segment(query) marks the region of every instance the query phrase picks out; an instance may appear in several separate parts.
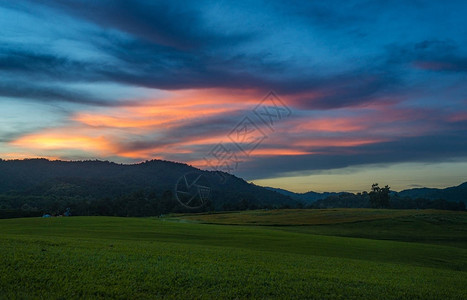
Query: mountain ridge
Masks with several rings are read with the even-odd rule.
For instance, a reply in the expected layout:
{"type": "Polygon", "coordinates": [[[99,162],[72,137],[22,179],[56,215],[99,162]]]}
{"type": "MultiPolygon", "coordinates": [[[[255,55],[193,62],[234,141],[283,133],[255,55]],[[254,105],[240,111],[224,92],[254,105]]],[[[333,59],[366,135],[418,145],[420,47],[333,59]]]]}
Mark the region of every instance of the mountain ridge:
{"type": "MultiPolygon", "coordinates": [[[[399,192],[391,191],[391,195],[395,196],[396,195],[402,198],[410,198],[414,199],[418,198],[422,198],[430,200],[436,200],[441,199],[454,202],[463,202],[467,204],[467,181],[458,185],[444,188],[430,188],[426,187],[418,188],[406,189],[399,192]]],[[[297,193],[285,189],[269,187],[266,188],[288,196],[296,200],[304,201],[307,203],[313,203],[319,200],[322,200],[332,196],[337,196],[347,194],[352,194],[354,193],[342,192],[325,192],[321,193],[310,191],[303,193],[297,193]]]]}
{"type": "MultiPolygon", "coordinates": [[[[224,172],[201,170],[187,164],[162,160],[152,160],[131,164],[125,164],[99,160],[69,161],[40,159],[0,160],[0,210],[33,211],[48,211],[59,212],[71,207],[74,212],[83,215],[89,214],[129,216],[151,216],[162,213],[186,211],[175,198],[177,181],[187,174],[198,172],[207,179],[210,199],[200,211],[211,210],[242,210],[246,209],[300,207],[317,208],[350,207],[369,207],[368,193],[328,192],[319,193],[312,191],[304,193],[295,193],[284,189],[258,186],[243,179],[224,172]]],[[[416,188],[390,193],[395,208],[457,208],[455,204],[444,201],[467,203],[467,182],[459,185],[442,189],[430,188],[416,188]]]]}
{"type": "Polygon", "coordinates": [[[448,201],[453,201],[455,202],[462,201],[467,204],[467,182],[464,182],[456,186],[454,186],[443,188],[431,188],[427,187],[407,189],[397,193],[400,197],[419,198],[423,198],[433,200],[440,199],[444,199],[448,201]]]}
{"type": "Polygon", "coordinates": [[[179,179],[189,173],[196,172],[204,176],[209,184],[211,205],[205,209],[217,210],[230,208],[235,208],[240,205],[250,207],[279,207],[296,205],[297,201],[278,193],[253,184],[233,175],[222,172],[201,170],[186,164],[161,160],[152,160],[134,164],[120,164],[112,162],[96,160],[78,161],[68,161],[40,159],[25,159],[23,160],[0,160],[0,208],[17,209],[24,205],[38,207],[37,203],[45,203],[49,206],[71,206],[75,201],[93,203],[101,200],[101,205],[105,205],[104,199],[131,199],[135,193],[140,193],[139,198],[159,200],[163,198],[171,198],[171,205],[177,204],[174,199],[175,187],[179,179]],[[48,203],[53,200],[57,203],[48,203]]]}
{"type": "Polygon", "coordinates": [[[288,196],[295,200],[302,201],[306,204],[310,204],[317,201],[317,200],[321,200],[327,198],[331,196],[336,196],[347,193],[345,192],[324,192],[320,193],[312,191],[310,191],[303,193],[298,193],[290,191],[285,189],[270,187],[264,187],[270,190],[278,192],[288,196]]]}

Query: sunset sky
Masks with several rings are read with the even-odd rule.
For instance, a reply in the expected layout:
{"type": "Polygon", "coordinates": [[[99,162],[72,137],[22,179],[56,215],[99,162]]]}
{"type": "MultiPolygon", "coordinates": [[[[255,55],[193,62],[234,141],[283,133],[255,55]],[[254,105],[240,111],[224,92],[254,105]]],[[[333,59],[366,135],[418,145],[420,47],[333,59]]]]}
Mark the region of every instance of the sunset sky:
{"type": "Polygon", "coordinates": [[[442,187],[457,185],[467,180],[467,1],[461,1],[202,1],[80,1],[70,0],[50,1],[0,0],[0,158],[7,159],[41,157],[66,160],[99,159],[127,163],[156,159],[184,162],[203,169],[213,169],[212,161],[219,149],[227,149],[229,161],[236,157],[232,173],[256,184],[285,188],[294,191],[367,191],[373,182],[390,185],[394,190],[423,186],[442,187]],[[246,146],[237,142],[243,129],[252,134],[255,142],[246,146]],[[273,115],[264,115],[268,108],[275,108],[273,115]]]}

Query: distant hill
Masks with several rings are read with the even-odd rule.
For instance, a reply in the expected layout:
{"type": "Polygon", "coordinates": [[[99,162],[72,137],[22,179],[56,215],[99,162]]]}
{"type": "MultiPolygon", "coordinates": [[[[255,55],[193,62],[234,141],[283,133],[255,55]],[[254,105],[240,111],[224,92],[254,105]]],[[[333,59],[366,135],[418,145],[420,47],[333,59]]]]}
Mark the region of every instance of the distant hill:
{"type": "Polygon", "coordinates": [[[138,212],[128,212],[129,216],[153,215],[146,211],[166,211],[176,209],[176,203],[173,196],[177,180],[182,176],[190,172],[198,172],[204,175],[211,188],[211,201],[207,209],[215,210],[266,207],[292,207],[297,205],[297,201],[284,195],[250,183],[238,177],[225,173],[210,171],[203,171],[185,164],[159,160],[154,160],[136,164],[120,164],[104,161],[51,161],[44,159],[30,159],[26,160],[0,160],[0,210],[22,209],[29,210],[58,211],[71,206],[81,214],[85,214],[85,210],[91,208],[96,214],[125,215],[125,211],[133,211],[135,205],[138,212]],[[170,202],[163,205],[170,209],[159,209],[161,201],[170,202]],[[111,205],[116,206],[109,210],[111,205]]]}
{"type": "Polygon", "coordinates": [[[311,191],[303,193],[298,193],[292,192],[284,189],[269,187],[265,187],[271,191],[275,191],[289,197],[293,199],[301,202],[305,204],[310,204],[319,200],[322,200],[332,196],[338,196],[342,194],[348,194],[345,192],[327,192],[319,193],[311,191]]]}
{"type": "MultiPolygon", "coordinates": [[[[405,198],[416,199],[439,200],[444,200],[452,202],[463,202],[467,204],[467,181],[458,186],[450,187],[444,189],[430,188],[417,188],[409,189],[398,192],[391,191],[391,198],[397,197],[401,199],[405,198]]],[[[355,194],[345,192],[327,192],[319,193],[311,191],[304,193],[296,193],[284,189],[269,187],[267,189],[278,192],[295,200],[303,202],[305,204],[312,204],[321,200],[343,198],[348,198],[355,194]]]]}
{"type": "Polygon", "coordinates": [[[467,181],[457,186],[449,187],[444,189],[430,188],[416,188],[404,190],[396,194],[403,198],[407,197],[412,199],[421,198],[433,200],[441,199],[449,201],[458,202],[463,202],[467,204],[467,181]]]}

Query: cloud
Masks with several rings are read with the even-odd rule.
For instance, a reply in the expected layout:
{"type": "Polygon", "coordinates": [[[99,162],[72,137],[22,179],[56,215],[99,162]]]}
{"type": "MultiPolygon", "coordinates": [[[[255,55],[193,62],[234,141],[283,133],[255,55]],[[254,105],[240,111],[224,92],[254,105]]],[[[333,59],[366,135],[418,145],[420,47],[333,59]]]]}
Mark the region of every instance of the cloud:
{"type": "MultiPolygon", "coordinates": [[[[121,84],[168,90],[214,88],[253,89],[264,92],[273,89],[282,95],[292,97],[291,104],[303,109],[331,109],[364,105],[376,101],[395,101],[404,85],[403,77],[393,65],[403,63],[392,58],[397,51],[393,51],[388,62],[380,58],[378,62],[371,65],[338,72],[332,75],[318,73],[311,71],[298,71],[287,60],[268,55],[262,51],[242,51],[230,45],[241,45],[245,40],[229,33],[212,33],[208,29],[199,5],[180,8],[168,3],[154,4],[147,2],[129,2],[119,1],[107,7],[106,2],[72,1],[50,2],[42,1],[44,5],[63,11],[80,19],[90,20],[105,28],[113,28],[130,34],[128,37],[106,31],[96,31],[90,38],[95,49],[105,54],[109,58],[102,61],[81,61],[64,55],[39,52],[34,49],[18,49],[11,45],[1,50],[0,65],[8,74],[19,74],[32,80],[63,82],[113,82],[121,84]],[[175,18],[174,14],[178,16],[192,15],[192,18],[175,18]],[[187,48],[186,43],[194,46],[187,48]]],[[[91,104],[94,100],[97,105],[106,105],[98,99],[83,99],[91,104]]],[[[70,96],[58,95],[66,101],[70,101],[70,96]]],[[[50,93],[52,99],[58,97],[49,90],[45,97],[50,93]]],[[[38,91],[34,86],[28,89],[38,91]]],[[[401,56],[408,58],[408,53],[401,56]]],[[[250,34],[254,37],[254,29],[250,34]]],[[[71,100],[76,99],[73,94],[71,100]]]]}
{"type": "Polygon", "coordinates": [[[432,135],[402,138],[392,141],[375,143],[353,146],[349,148],[342,147],[333,151],[309,155],[293,156],[279,156],[272,158],[264,157],[253,160],[243,164],[239,167],[237,175],[242,176],[250,180],[260,178],[271,178],[283,176],[300,175],[311,174],[318,171],[343,168],[351,166],[358,166],[370,164],[381,164],[405,162],[439,162],[446,161],[447,157],[452,158],[463,158],[467,157],[467,141],[463,138],[467,133],[465,130],[447,135],[432,135]]]}
{"type": "Polygon", "coordinates": [[[462,53],[460,46],[455,42],[451,40],[426,40],[405,45],[393,45],[389,48],[388,63],[411,64],[412,67],[423,70],[446,72],[467,72],[467,55],[462,53]]]}
{"type": "Polygon", "coordinates": [[[113,99],[110,100],[98,97],[92,94],[81,91],[68,89],[58,86],[45,86],[42,84],[38,84],[31,82],[23,82],[19,80],[14,82],[0,82],[0,96],[10,98],[14,98],[27,99],[28,101],[32,101],[44,103],[54,103],[61,102],[94,106],[111,106],[134,105],[137,103],[130,101],[115,100],[113,99]]]}
{"type": "Polygon", "coordinates": [[[110,1],[73,1],[63,0],[61,1],[36,1],[50,7],[61,10],[78,18],[85,19],[97,24],[102,27],[117,29],[149,42],[160,45],[181,50],[190,50],[221,45],[226,43],[237,42],[250,38],[248,34],[232,34],[218,33],[213,28],[208,26],[202,16],[203,6],[207,5],[206,1],[189,2],[176,0],[172,1],[134,1],[130,2],[122,0],[110,1]]]}
{"type": "MultiPolygon", "coordinates": [[[[292,110],[292,116],[268,132],[268,137],[250,157],[244,158],[239,174],[249,179],[383,162],[443,160],[465,155],[465,108],[466,90],[463,84],[467,63],[465,42],[452,22],[463,22],[465,5],[450,3],[449,17],[438,23],[439,4],[395,2],[390,5],[372,1],[327,2],[291,1],[248,1],[228,2],[194,1],[33,1],[21,1],[0,5],[0,25],[8,25],[0,40],[0,97],[9,101],[56,107],[61,110],[61,118],[45,124],[25,127],[16,120],[10,122],[22,130],[14,130],[3,124],[1,142],[22,157],[27,153],[66,158],[88,156],[126,161],[161,158],[202,164],[203,157],[219,142],[229,143],[228,134],[245,115],[252,115],[251,111],[269,90],[274,90],[292,110]],[[13,11],[27,12],[22,17],[40,30],[31,30],[26,26],[16,26],[13,11]],[[136,93],[121,94],[122,88],[130,90],[144,89],[144,96],[136,93]],[[58,19],[63,28],[57,28],[48,21],[58,19]]],[[[48,119],[58,114],[51,109],[43,118],[48,119]]]]}

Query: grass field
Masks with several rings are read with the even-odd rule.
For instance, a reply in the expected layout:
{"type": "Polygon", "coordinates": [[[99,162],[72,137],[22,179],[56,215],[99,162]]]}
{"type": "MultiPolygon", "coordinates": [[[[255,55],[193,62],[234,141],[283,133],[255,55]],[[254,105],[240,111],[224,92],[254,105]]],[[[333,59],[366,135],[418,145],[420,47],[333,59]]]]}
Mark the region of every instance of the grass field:
{"type": "Polygon", "coordinates": [[[461,212],[434,210],[385,210],[363,209],[333,209],[311,210],[283,210],[230,212],[226,213],[175,215],[172,219],[177,220],[208,224],[267,226],[273,228],[295,232],[337,236],[354,237],[383,240],[392,240],[435,244],[448,245],[467,248],[467,212],[461,212]]]}
{"type": "Polygon", "coordinates": [[[159,218],[76,217],[43,219],[39,218],[0,220],[0,299],[50,298],[54,299],[85,298],[169,298],[212,299],[216,298],[349,299],[467,299],[467,213],[432,211],[340,210],[283,210],[204,215],[181,215],[159,218]],[[205,223],[227,223],[240,225],[203,224],[205,223]]]}

